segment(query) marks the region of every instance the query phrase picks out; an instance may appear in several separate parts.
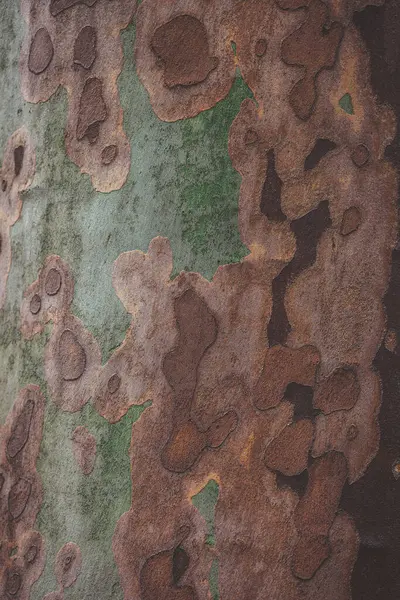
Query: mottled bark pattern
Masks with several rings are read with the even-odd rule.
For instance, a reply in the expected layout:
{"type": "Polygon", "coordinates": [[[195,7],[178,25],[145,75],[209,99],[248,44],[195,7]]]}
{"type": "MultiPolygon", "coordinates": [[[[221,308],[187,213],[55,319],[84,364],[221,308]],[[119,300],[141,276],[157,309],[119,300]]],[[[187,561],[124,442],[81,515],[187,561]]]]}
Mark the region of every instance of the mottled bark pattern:
{"type": "MultiPolygon", "coordinates": [[[[49,255],[36,280],[25,292],[21,310],[21,334],[28,340],[53,323],[43,359],[50,399],[63,411],[78,412],[91,399],[97,412],[111,423],[119,421],[131,406],[152,402],[132,428],[131,452],[132,504],[116,524],[112,545],[125,599],[205,600],[210,597],[209,578],[217,564],[219,599],[349,600],[397,597],[396,567],[399,554],[399,458],[398,395],[400,315],[396,288],[400,261],[397,239],[399,133],[395,114],[400,108],[398,45],[400,13],[396,0],[315,0],[165,0],[142,0],[136,13],[135,67],[159,120],[188,119],[210,108],[228,94],[238,69],[254,96],[244,101],[229,131],[229,158],[242,179],[237,217],[241,239],[250,252],[241,262],[219,266],[211,281],[192,271],[172,277],[173,257],[168,238],[154,236],[146,252],[132,250],[117,257],[112,274],[115,291],[132,320],[123,342],[102,366],[98,341],[72,311],[74,288],[71,270],[61,257],[49,255]],[[193,499],[212,482],[218,487],[212,533],[193,499]]],[[[123,132],[116,80],[122,66],[119,32],[135,14],[136,1],[54,0],[49,6],[39,0],[21,0],[28,31],[21,55],[23,95],[34,102],[47,100],[62,83],[69,91],[69,114],[66,135],[67,152],[100,190],[108,191],[124,184],[129,166],[129,144],[123,132]]],[[[42,434],[29,399],[11,418],[4,440],[3,462],[7,470],[7,506],[0,515],[11,544],[31,528],[42,497],[34,475],[34,452],[28,469],[18,462],[33,435],[36,446],[42,434]]],[[[60,598],[80,573],[80,550],[69,542],[57,554],[55,571],[59,589],[47,598],[60,598]]],[[[77,465],[87,477],[95,465],[96,438],[82,426],[71,437],[77,465]]],[[[34,581],[28,571],[9,572],[2,585],[11,587],[11,596],[34,581]]],[[[24,174],[26,154],[14,144],[14,181],[24,174]]]]}
{"type": "Polygon", "coordinates": [[[42,502],[43,494],[41,482],[36,469],[36,461],[39,451],[42,434],[44,410],[44,398],[37,386],[30,385],[22,390],[12,408],[4,425],[0,429],[0,597],[6,599],[15,597],[19,600],[29,600],[32,584],[40,577],[44,566],[44,541],[40,533],[34,530],[35,520],[42,502]]]}
{"type": "Polygon", "coordinates": [[[20,193],[29,187],[32,182],[35,171],[35,155],[32,142],[25,128],[19,128],[9,139],[3,155],[3,161],[0,171],[0,310],[5,304],[7,280],[11,265],[12,253],[11,248],[10,229],[20,217],[22,206],[22,199],[20,193]]]}
{"type": "Polygon", "coordinates": [[[62,84],[68,91],[68,120],[66,130],[66,146],[68,154],[83,172],[90,175],[95,188],[105,192],[120,188],[127,178],[130,161],[130,149],[122,124],[122,110],[120,106],[117,79],[122,68],[123,58],[119,32],[128,25],[136,9],[136,0],[105,1],[87,0],[21,0],[21,10],[26,22],[26,36],[21,51],[21,82],[23,94],[26,100],[37,103],[48,100],[62,84]],[[102,160],[103,149],[112,144],[119,149],[109,161],[102,160]]]}
{"type": "Polygon", "coordinates": [[[58,591],[48,593],[43,600],[64,600],[64,590],[74,585],[81,571],[82,561],[81,553],[79,548],[74,542],[67,542],[59,551],[55,559],[54,573],[58,586],[58,591]]]}

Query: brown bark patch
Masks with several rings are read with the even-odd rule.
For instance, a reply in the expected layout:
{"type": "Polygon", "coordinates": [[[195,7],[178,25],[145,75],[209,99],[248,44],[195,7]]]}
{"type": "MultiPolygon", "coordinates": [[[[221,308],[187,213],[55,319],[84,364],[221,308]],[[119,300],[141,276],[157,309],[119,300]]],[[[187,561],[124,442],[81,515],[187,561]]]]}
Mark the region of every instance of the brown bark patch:
{"type": "Polygon", "coordinates": [[[19,218],[22,207],[22,201],[20,193],[29,187],[33,179],[35,168],[35,156],[32,143],[24,127],[14,132],[8,141],[3,156],[3,161],[0,171],[0,180],[1,184],[0,191],[0,310],[4,305],[6,294],[6,288],[12,257],[10,233],[10,229],[19,218]]]}
{"type": "Polygon", "coordinates": [[[9,493],[8,500],[8,507],[10,514],[13,519],[19,518],[25,510],[29,500],[31,494],[32,486],[30,482],[27,479],[20,477],[14,484],[11,488],[9,493]]]}
{"type": "Polygon", "coordinates": [[[181,409],[183,414],[191,402],[197,378],[197,370],[204,353],[216,340],[218,328],[215,318],[203,300],[197,295],[193,289],[189,289],[175,301],[175,312],[179,334],[177,346],[164,358],[163,369],[165,376],[175,395],[175,401],[181,409]]]}
{"type": "Polygon", "coordinates": [[[59,291],[61,287],[62,281],[62,277],[59,271],[55,268],[51,268],[46,275],[45,286],[44,284],[46,294],[50,296],[56,295],[59,291]]]}
{"type": "Polygon", "coordinates": [[[175,550],[169,550],[157,554],[147,559],[140,573],[140,582],[143,600],[194,600],[198,597],[192,587],[188,586],[177,586],[174,577],[174,564],[175,550]]]}
{"type": "Polygon", "coordinates": [[[48,67],[54,55],[54,50],[52,41],[46,28],[39,28],[32,39],[29,54],[28,67],[31,72],[37,75],[45,71],[48,67]]]}
{"type": "Polygon", "coordinates": [[[21,307],[21,332],[25,338],[30,339],[36,334],[41,332],[46,324],[50,321],[57,322],[68,312],[73,298],[74,284],[70,270],[67,264],[59,257],[55,255],[51,255],[47,257],[43,266],[39,273],[38,279],[29,286],[25,292],[23,301],[21,307]]]}
{"type": "Polygon", "coordinates": [[[32,529],[42,501],[42,490],[40,478],[36,471],[36,463],[42,435],[44,408],[44,399],[37,386],[30,385],[21,391],[8,415],[4,426],[0,427],[0,556],[2,568],[0,570],[0,598],[16,597],[20,600],[28,600],[31,587],[41,574],[44,566],[44,545],[41,535],[32,529]]]}
{"type": "Polygon", "coordinates": [[[62,377],[66,381],[73,381],[79,379],[84,373],[86,366],[86,355],[84,349],[77,339],[76,335],[70,329],[65,329],[62,333],[59,340],[58,350],[60,358],[61,370],[62,377]]]}
{"type": "MultiPolygon", "coordinates": [[[[329,11],[325,4],[320,0],[314,0],[309,5],[307,18],[299,28],[283,41],[282,48],[282,58],[287,64],[304,67],[305,71],[304,77],[297,82],[291,91],[289,100],[294,112],[300,119],[305,120],[310,119],[317,97],[316,84],[316,78],[321,71],[326,68],[332,68],[335,62],[338,48],[343,35],[343,27],[338,23],[332,23],[328,28],[327,23],[329,11]]],[[[301,6],[306,5],[302,1],[301,6]]],[[[289,3],[288,8],[292,8],[289,3]]]]}
{"type": "Polygon", "coordinates": [[[58,584],[64,589],[72,586],[75,582],[80,573],[82,561],[80,548],[74,542],[69,542],[62,547],[57,554],[55,564],[55,573],[58,584]]]}
{"type": "Polygon", "coordinates": [[[340,232],[344,237],[357,230],[361,223],[362,219],[361,211],[356,206],[349,208],[344,212],[340,228],[340,232]]]}
{"type": "Polygon", "coordinates": [[[101,157],[102,162],[104,165],[108,165],[112,163],[116,158],[118,153],[118,147],[115,145],[111,145],[105,147],[102,152],[101,157]]]}
{"type": "Polygon", "coordinates": [[[296,527],[299,535],[299,540],[295,548],[293,558],[293,569],[296,576],[302,579],[310,579],[330,553],[329,541],[328,536],[338,508],[342,491],[347,475],[347,466],[345,457],[339,452],[330,452],[315,460],[309,471],[309,480],[305,494],[301,499],[296,509],[295,516],[296,527]]]}
{"type": "Polygon", "coordinates": [[[307,468],[309,451],[310,451],[313,439],[313,423],[309,420],[301,420],[286,427],[269,445],[266,450],[265,459],[266,466],[273,471],[278,471],[284,475],[289,476],[293,476],[298,475],[307,468]]]}
{"type": "Polygon", "coordinates": [[[275,346],[267,351],[263,369],[253,392],[255,406],[260,410],[265,410],[277,406],[283,398],[286,389],[289,384],[293,382],[306,386],[314,384],[317,369],[319,362],[319,355],[315,348],[310,346],[301,348],[297,350],[288,348],[283,346],[275,346]]]}
{"type": "Polygon", "coordinates": [[[155,31],[151,44],[152,49],[163,65],[164,69],[164,82],[167,87],[195,85],[205,80],[208,75],[218,64],[218,58],[209,56],[209,47],[206,29],[198,19],[189,15],[181,15],[164,24],[155,31]]]}
{"type": "Polygon", "coordinates": [[[235,76],[234,56],[230,45],[229,32],[229,23],[232,0],[221,2],[199,3],[192,0],[179,0],[175,3],[160,3],[156,0],[139,4],[137,15],[137,36],[135,42],[135,56],[138,75],[149,94],[151,103],[155,112],[160,119],[170,121],[191,117],[213,106],[228,94],[235,76]]]}
{"type": "Polygon", "coordinates": [[[353,151],[351,155],[352,160],[357,167],[361,167],[365,165],[368,161],[370,157],[370,152],[368,148],[363,144],[359,144],[353,151]]]}
{"type": "Polygon", "coordinates": [[[23,449],[28,440],[31,423],[35,406],[32,398],[28,398],[23,407],[21,412],[16,419],[13,425],[10,437],[7,444],[7,454],[12,459],[23,449]]]}
{"type": "Polygon", "coordinates": [[[319,382],[314,398],[314,406],[322,411],[323,413],[328,414],[337,410],[349,410],[355,406],[360,394],[360,387],[355,369],[349,367],[337,369],[327,378],[319,382]]]}
{"type": "Polygon", "coordinates": [[[88,70],[90,69],[94,62],[96,57],[96,52],[97,36],[96,31],[92,26],[87,26],[82,28],[77,37],[74,44],[74,63],[79,65],[88,70]]]}
{"type": "Polygon", "coordinates": [[[86,136],[90,143],[95,143],[99,135],[99,131],[100,123],[106,119],[107,115],[107,109],[104,100],[102,90],[103,86],[100,78],[89,78],[86,82],[81,94],[77,128],[77,139],[80,140],[86,136]]]}
{"type": "Polygon", "coordinates": [[[45,369],[46,377],[51,393],[53,401],[63,410],[74,412],[81,409],[88,401],[92,394],[93,387],[101,361],[101,355],[99,347],[96,341],[89,331],[85,329],[80,320],[70,314],[66,314],[54,327],[45,352],[45,369]]]}

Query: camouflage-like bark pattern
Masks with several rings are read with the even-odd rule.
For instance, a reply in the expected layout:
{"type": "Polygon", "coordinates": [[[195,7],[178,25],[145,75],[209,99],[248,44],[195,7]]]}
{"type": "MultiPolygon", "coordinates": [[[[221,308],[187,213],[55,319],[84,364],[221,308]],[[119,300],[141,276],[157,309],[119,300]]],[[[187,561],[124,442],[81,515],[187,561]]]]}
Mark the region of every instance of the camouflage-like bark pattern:
{"type": "Polygon", "coordinates": [[[3,162],[0,172],[0,288],[0,308],[4,307],[8,274],[10,269],[12,253],[10,235],[10,228],[19,218],[22,207],[22,200],[19,194],[28,187],[32,181],[35,169],[35,155],[32,143],[26,130],[22,128],[14,132],[9,139],[4,153],[3,162]]]}
{"type": "MultiPolygon", "coordinates": [[[[31,102],[47,101],[61,83],[68,92],[67,153],[101,192],[123,187],[130,167],[129,140],[123,130],[117,79],[123,67],[120,33],[133,18],[136,25],[135,66],[157,119],[167,122],[193,119],[221,103],[231,92],[239,72],[252,94],[244,99],[230,127],[227,151],[241,182],[238,200],[238,230],[248,253],[242,260],[220,265],[210,281],[198,272],[173,270],[173,252],[168,237],[155,235],[145,252],[134,248],[119,255],[113,264],[112,285],[131,321],[123,341],[102,362],[101,343],[74,311],[74,273],[65,256],[48,253],[35,280],[26,288],[21,305],[19,328],[25,344],[46,335],[41,359],[47,395],[57,411],[78,415],[69,441],[82,478],[94,477],[100,443],[82,416],[89,405],[111,427],[117,427],[135,406],[145,410],[132,426],[129,454],[132,490],[130,508],[115,521],[112,548],[124,600],[185,600],[269,598],[349,600],[396,597],[399,585],[393,572],[399,556],[399,460],[397,315],[398,86],[400,13],[393,0],[304,0],[144,1],[86,0],[22,0],[21,7],[27,26],[20,62],[22,93],[31,102]]],[[[23,390],[1,433],[2,445],[2,589],[6,598],[27,598],[45,563],[42,536],[33,529],[41,503],[46,502],[35,467],[42,435],[44,404],[39,388],[29,386],[40,406],[23,390]],[[21,551],[27,537],[36,536],[40,550],[32,566],[21,551]]],[[[0,282],[4,291],[11,262],[9,230],[22,209],[18,193],[31,184],[35,162],[30,140],[23,129],[12,136],[3,164],[4,197],[18,204],[18,209],[2,201],[0,220],[6,243],[0,282]]],[[[86,556],[71,538],[53,558],[57,589],[45,595],[46,600],[73,597],[86,556]]]]}

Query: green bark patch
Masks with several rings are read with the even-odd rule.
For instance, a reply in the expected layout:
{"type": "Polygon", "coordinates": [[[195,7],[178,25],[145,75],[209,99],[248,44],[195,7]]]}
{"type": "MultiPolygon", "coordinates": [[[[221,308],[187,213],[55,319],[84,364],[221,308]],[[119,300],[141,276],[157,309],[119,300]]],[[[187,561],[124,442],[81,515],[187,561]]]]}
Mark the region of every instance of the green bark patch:
{"type": "Polygon", "coordinates": [[[217,504],[219,493],[219,486],[217,482],[211,479],[196,495],[192,497],[192,503],[204,518],[206,522],[208,530],[208,534],[206,539],[206,543],[211,546],[215,546],[215,536],[214,525],[216,502],[217,504]]]}
{"type": "Polygon", "coordinates": [[[118,423],[112,425],[98,415],[90,404],[86,405],[80,413],[68,414],[59,410],[54,404],[50,403],[46,412],[42,447],[37,466],[42,478],[44,490],[44,499],[36,524],[46,541],[46,564],[44,573],[33,588],[33,599],[42,598],[44,594],[57,588],[53,570],[55,556],[63,544],[71,541],[77,543],[82,552],[82,572],[70,592],[66,591],[66,597],[95,600],[99,597],[116,599],[123,597],[119,584],[119,579],[112,552],[112,538],[116,523],[122,514],[131,508],[131,487],[129,449],[132,425],[150,404],[132,407],[118,423]],[[84,475],[79,468],[72,451],[72,433],[79,424],[85,426],[96,439],[97,449],[94,469],[90,475],[84,475]]]}
{"type": "MultiPolygon", "coordinates": [[[[215,510],[219,495],[219,484],[211,478],[207,483],[197,494],[192,497],[192,503],[200,513],[206,521],[208,532],[206,539],[206,544],[214,548],[216,542],[215,537],[215,510]]],[[[219,600],[218,575],[218,559],[215,558],[212,563],[209,574],[209,587],[212,600],[219,600]]]]}
{"type": "Polygon", "coordinates": [[[211,595],[212,600],[219,600],[219,587],[218,583],[219,569],[218,560],[214,559],[212,563],[209,575],[209,587],[211,595]]]}
{"type": "Polygon", "coordinates": [[[354,115],[354,109],[351,96],[349,93],[345,93],[339,101],[339,105],[341,109],[345,112],[350,115],[354,115]]]}

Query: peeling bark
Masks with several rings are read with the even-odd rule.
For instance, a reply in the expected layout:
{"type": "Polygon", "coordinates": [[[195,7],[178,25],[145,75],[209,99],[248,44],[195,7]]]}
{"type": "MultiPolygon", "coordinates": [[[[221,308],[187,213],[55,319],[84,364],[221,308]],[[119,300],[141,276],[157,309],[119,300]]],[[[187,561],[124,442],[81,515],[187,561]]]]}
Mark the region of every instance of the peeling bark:
{"type": "MultiPolygon", "coordinates": [[[[44,102],[63,84],[68,93],[69,113],[65,137],[68,154],[101,192],[118,189],[125,183],[130,165],[129,143],[123,130],[117,78],[122,68],[120,31],[136,18],[135,67],[158,119],[172,123],[211,109],[230,93],[237,69],[254,97],[244,100],[229,132],[228,152],[241,181],[238,209],[239,234],[249,253],[241,261],[219,266],[211,280],[189,270],[174,274],[171,241],[153,233],[146,252],[132,249],[115,256],[112,275],[113,289],[132,320],[123,340],[102,363],[100,343],[75,312],[74,277],[67,259],[50,253],[22,299],[20,330],[25,340],[36,339],[50,323],[49,336],[42,358],[48,396],[61,412],[83,414],[89,402],[106,421],[116,426],[133,406],[142,406],[145,412],[133,423],[130,451],[132,495],[130,508],[116,522],[112,546],[125,600],[149,599],[186,600],[268,598],[275,600],[342,600],[393,597],[398,585],[390,572],[399,556],[397,483],[400,471],[396,401],[398,394],[398,229],[399,107],[397,38],[400,14],[393,1],[258,0],[211,2],[142,0],[136,12],[136,1],[54,0],[47,6],[39,0],[21,0],[28,31],[21,52],[22,94],[31,102],[44,102]],[[386,577],[379,593],[375,579],[386,577]],[[372,30],[374,14],[379,34],[372,30]]],[[[27,392],[42,398],[38,389],[29,386],[15,405],[3,432],[1,497],[8,497],[0,515],[7,542],[0,547],[7,568],[1,584],[9,597],[28,598],[30,585],[41,575],[8,554],[15,541],[31,534],[43,496],[35,465],[42,433],[38,409],[27,392]]],[[[21,211],[20,192],[32,182],[35,160],[28,136],[20,130],[11,138],[2,166],[0,284],[5,287],[11,262],[9,230],[21,211]]],[[[81,551],[72,540],[61,547],[54,562],[58,588],[45,599],[63,599],[65,589],[75,584],[81,569],[81,551]]],[[[77,425],[69,437],[77,465],[87,480],[93,475],[98,440],[85,426],[77,425]]]]}

